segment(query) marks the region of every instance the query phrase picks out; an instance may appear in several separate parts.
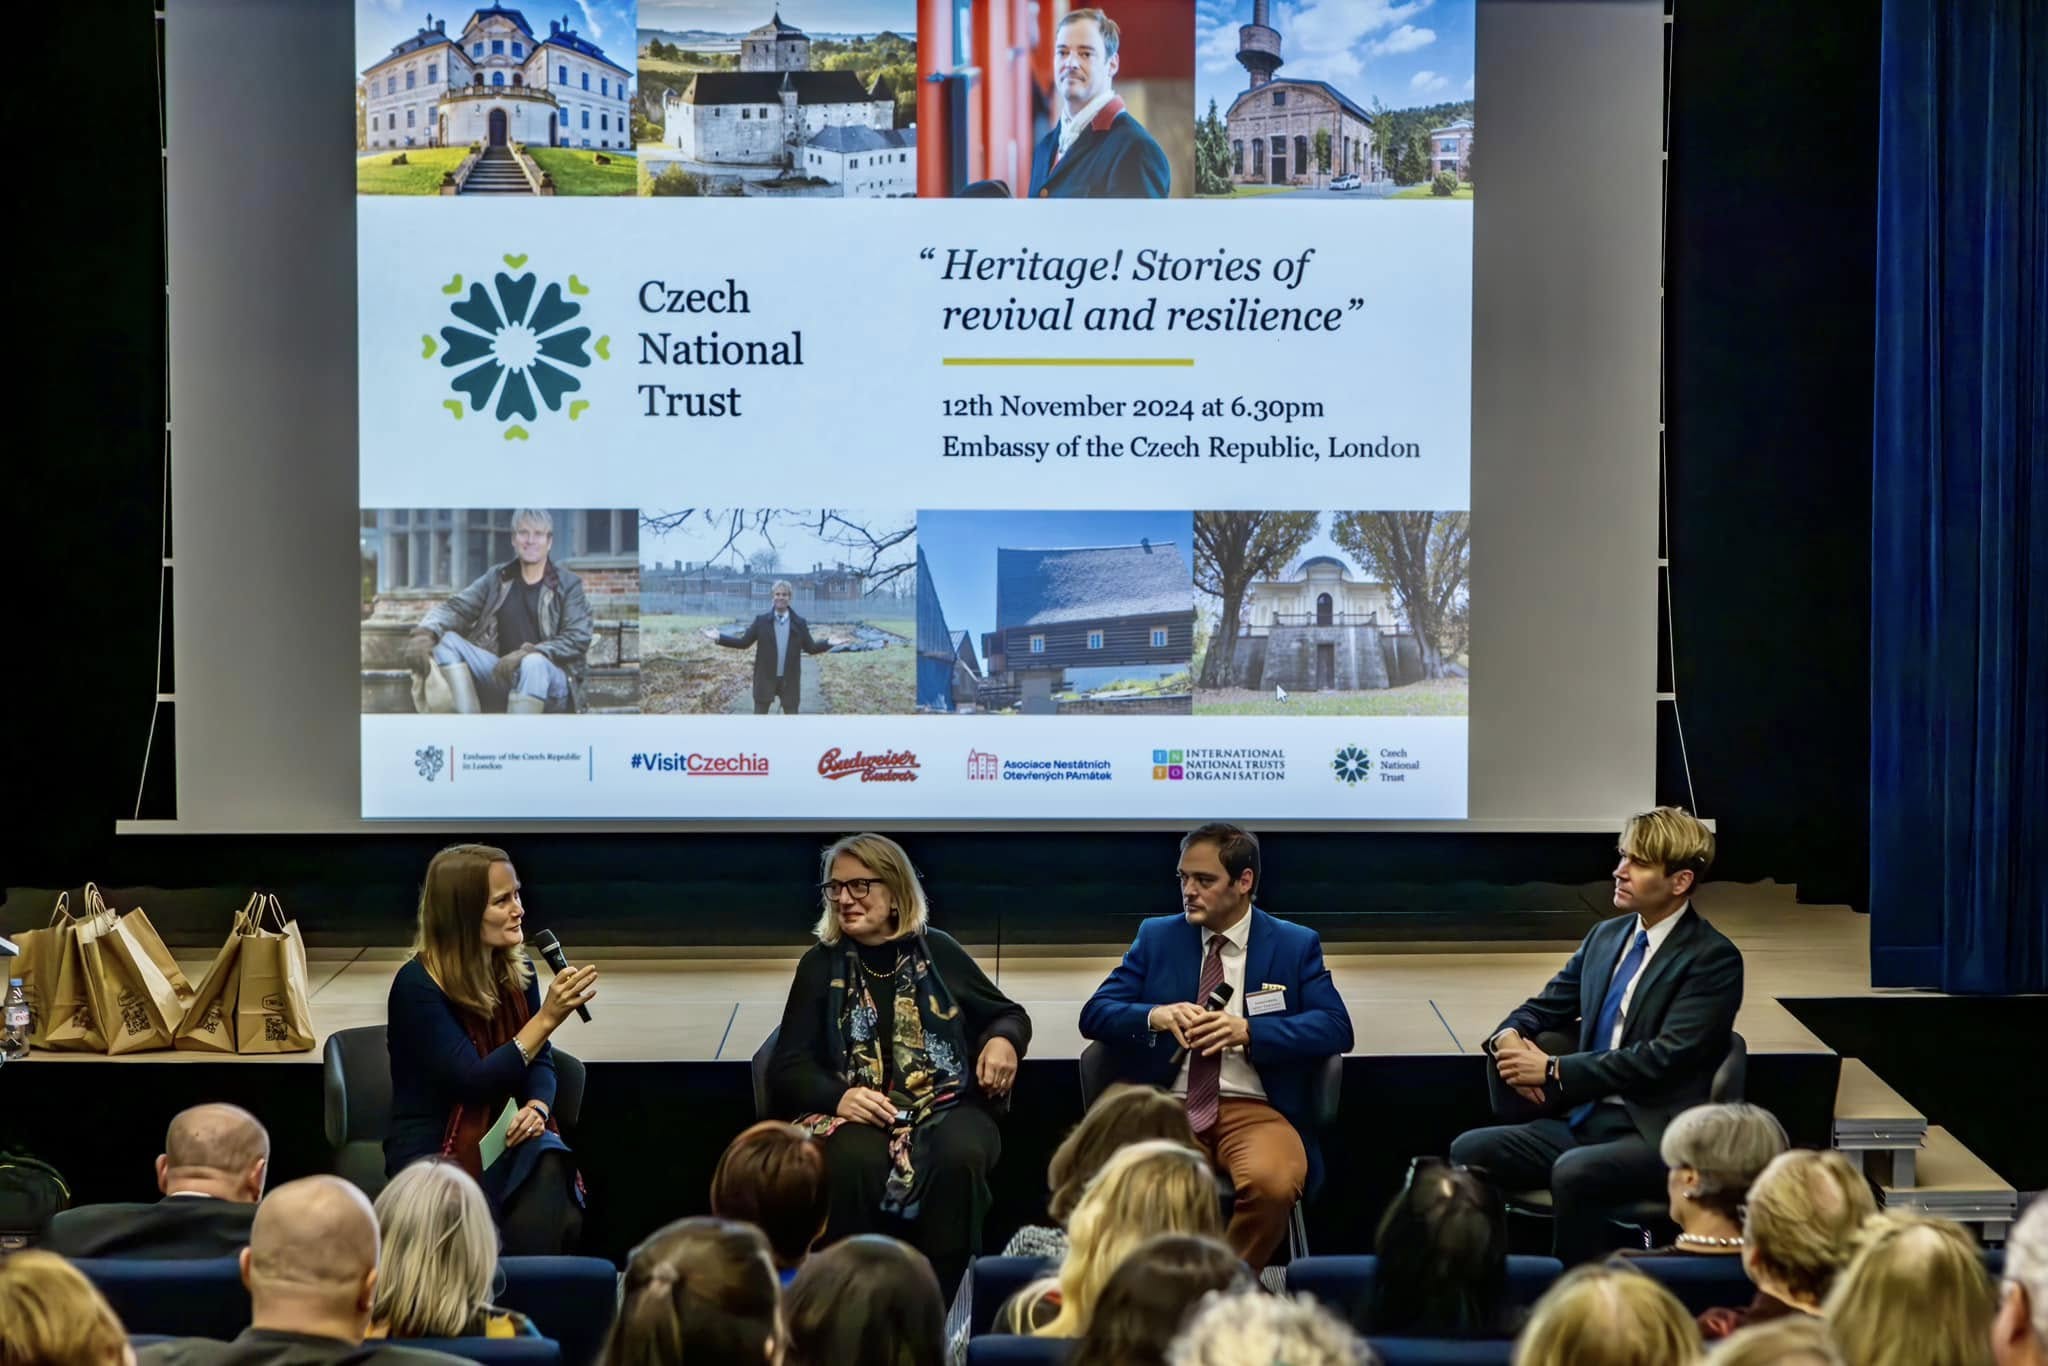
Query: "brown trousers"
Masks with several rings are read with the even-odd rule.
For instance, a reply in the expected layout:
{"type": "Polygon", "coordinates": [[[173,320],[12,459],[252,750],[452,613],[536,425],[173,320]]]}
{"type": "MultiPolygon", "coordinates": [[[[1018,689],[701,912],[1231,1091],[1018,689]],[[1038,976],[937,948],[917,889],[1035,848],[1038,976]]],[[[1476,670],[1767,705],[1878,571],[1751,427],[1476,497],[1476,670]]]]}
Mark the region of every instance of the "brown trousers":
{"type": "Polygon", "coordinates": [[[1220,1100],[1218,1121],[1212,1132],[1197,1137],[1213,1162],[1228,1175],[1236,1196],[1225,1240],[1256,1273],[1264,1268],[1285,1239],[1290,1212],[1304,1191],[1308,1163],[1300,1136],[1291,1123],[1272,1106],[1261,1100],[1225,1097],[1220,1100]]]}

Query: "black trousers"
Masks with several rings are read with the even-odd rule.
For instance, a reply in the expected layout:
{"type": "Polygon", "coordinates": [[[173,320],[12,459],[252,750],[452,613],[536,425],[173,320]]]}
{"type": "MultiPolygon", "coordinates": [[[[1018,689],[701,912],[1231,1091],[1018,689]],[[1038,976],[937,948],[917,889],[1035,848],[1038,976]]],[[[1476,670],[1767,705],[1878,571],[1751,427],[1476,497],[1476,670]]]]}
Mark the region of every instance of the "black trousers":
{"type": "Polygon", "coordinates": [[[767,714],[773,702],[780,698],[783,714],[798,714],[800,703],[801,673],[801,655],[792,650],[796,657],[789,660],[787,672],[780,678],[765,679],[757,678],[754,685],[754,714],[767,714]]]}
{"type": "Polygon", "coordinates": [[[1553,1196],[1553,1251],[1568,1267],[1611,1251],[1612,1239],[1607,1221],[1609,1211],[1635,1200],[1661,1194],[1666,1170],[1657,1150],[1636,1129],[1624,1106],[1601,1103],[1575,1128],[1563,1118],[1545,1118],[1521,1124],[1481,1128],[1461,1134],[1449,1148],[1452,1161],[1485,1168],[1503,1193],[1547,1187],[1553,1196]]]}
{"type": "Polygon", "coordinates": [[[995,1120],[982,1106],[967,1100],[954,1106],[932,1130],[925,1157],[927,1171],[917,1216],[907,1221],[883,1214],[880,1204],[890,1169],[887,1132],[872,1125],[849,1122],[840,1126],[825,1142],[830,1194],[830,1212],[824,1242],[863,1233],[882,1233],[908,1240],[930,1260],[948,1303],[969,1261],[981,1251],[983,1220],[992,1200],[987,1179],[1001,1152],[1000,1132],[995,1120]]]}
{"type": "Polygon", "coordinates": [[[573,1253],[580,1244],[584,1213],[575,1193],[576,1172],[572,1154],[558,1150],[542,1153],[530,1175],[505,1199],[499,1218],[503,1256],[564,1255],[573,1253]]]}

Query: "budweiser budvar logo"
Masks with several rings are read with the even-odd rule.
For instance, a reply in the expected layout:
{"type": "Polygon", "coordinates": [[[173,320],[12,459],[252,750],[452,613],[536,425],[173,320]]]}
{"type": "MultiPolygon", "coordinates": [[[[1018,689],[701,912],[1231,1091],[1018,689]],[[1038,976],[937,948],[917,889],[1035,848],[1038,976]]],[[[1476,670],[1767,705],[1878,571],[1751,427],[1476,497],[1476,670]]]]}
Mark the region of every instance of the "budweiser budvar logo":
{"type": "Polygon", "coordinates": [[[835,780],[857,774],[862,782],[912,782],[917,780],[919,765],[915,751],[895,750],[871,754],[858,750],[849,755],[836,746],[826,751],[817,762],[820,777],[835,780]]]}

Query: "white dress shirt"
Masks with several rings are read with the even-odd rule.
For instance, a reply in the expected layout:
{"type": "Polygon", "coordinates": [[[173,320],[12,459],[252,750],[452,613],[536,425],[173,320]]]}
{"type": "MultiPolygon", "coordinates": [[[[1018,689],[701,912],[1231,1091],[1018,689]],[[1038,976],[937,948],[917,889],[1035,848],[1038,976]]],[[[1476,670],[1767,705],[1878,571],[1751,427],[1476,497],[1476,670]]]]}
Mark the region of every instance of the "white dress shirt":
{"type": "MultiPolygon", "coordinates": [[[[1220,934],[1207,928],[1202,929],[1201,952],[1205,960],[1212,941],[1221,938],[1223,945],[1220,955],[1225,981],[1233,990],[1225,1012],[1246,1019],[1245,966],[1252,915],[1248,909],[1235,925],[1220,934]]],[[[1266,1095],[1258,1075],[1245,1050],[1232,1048],[1222,1052],[1219,1079],[1220,1096],[1264,1100],[1266,1095]]],[[[1189,1065],[1195,1055],[1191,1050],[1179,1068],[1172,1086],[1173,1093],[1184,1098],[1187,1092],[1189,1065]]]]}
{"type": "MultiPolygon", "coordinates": [[[[1647,930],[1647,944],[1643,959],[1634,976],[1624,990],[1621,1006],[1606,1046],[1610,1050],[1618,1048],[1629,1017],[1633,996],[1637,986],[1643,979],[1652,961],[1681,918],[1689,912],[1689,900],[1675,912],[1647,930]]],[[[1639,913],[1636,925],[1628,934],[1615,970],[1619,969],[1638,933],[1646,931],[1639,913]]],[[[1623,1099],[1618,1094],[1601,1097],[1603,1103],[1621,1104],[1623,1099]]],[[[1614,980],[1611,976],[1601,995],[1603,1001],[1614,980]]]]}
{"type": "Polygon", "coordinates": [[[774,619],[774,626],[777,654],[777,678],[783,677],[786,673],[787,658],[790,636],[790,619],[788,613],[776,613],[774,619]]]}

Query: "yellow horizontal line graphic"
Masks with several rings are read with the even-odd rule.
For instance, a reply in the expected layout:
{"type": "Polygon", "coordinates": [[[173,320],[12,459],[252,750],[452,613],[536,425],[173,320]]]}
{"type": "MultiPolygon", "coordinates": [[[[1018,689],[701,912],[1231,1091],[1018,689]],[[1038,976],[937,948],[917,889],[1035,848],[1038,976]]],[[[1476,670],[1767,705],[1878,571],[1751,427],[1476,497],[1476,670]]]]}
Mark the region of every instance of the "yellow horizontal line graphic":
{"type": "Polygon", "coordinates": [[[1191,367],[1196,363],[1192,357],[943,357],[943,366],[994,367],[1191,367]]]}

